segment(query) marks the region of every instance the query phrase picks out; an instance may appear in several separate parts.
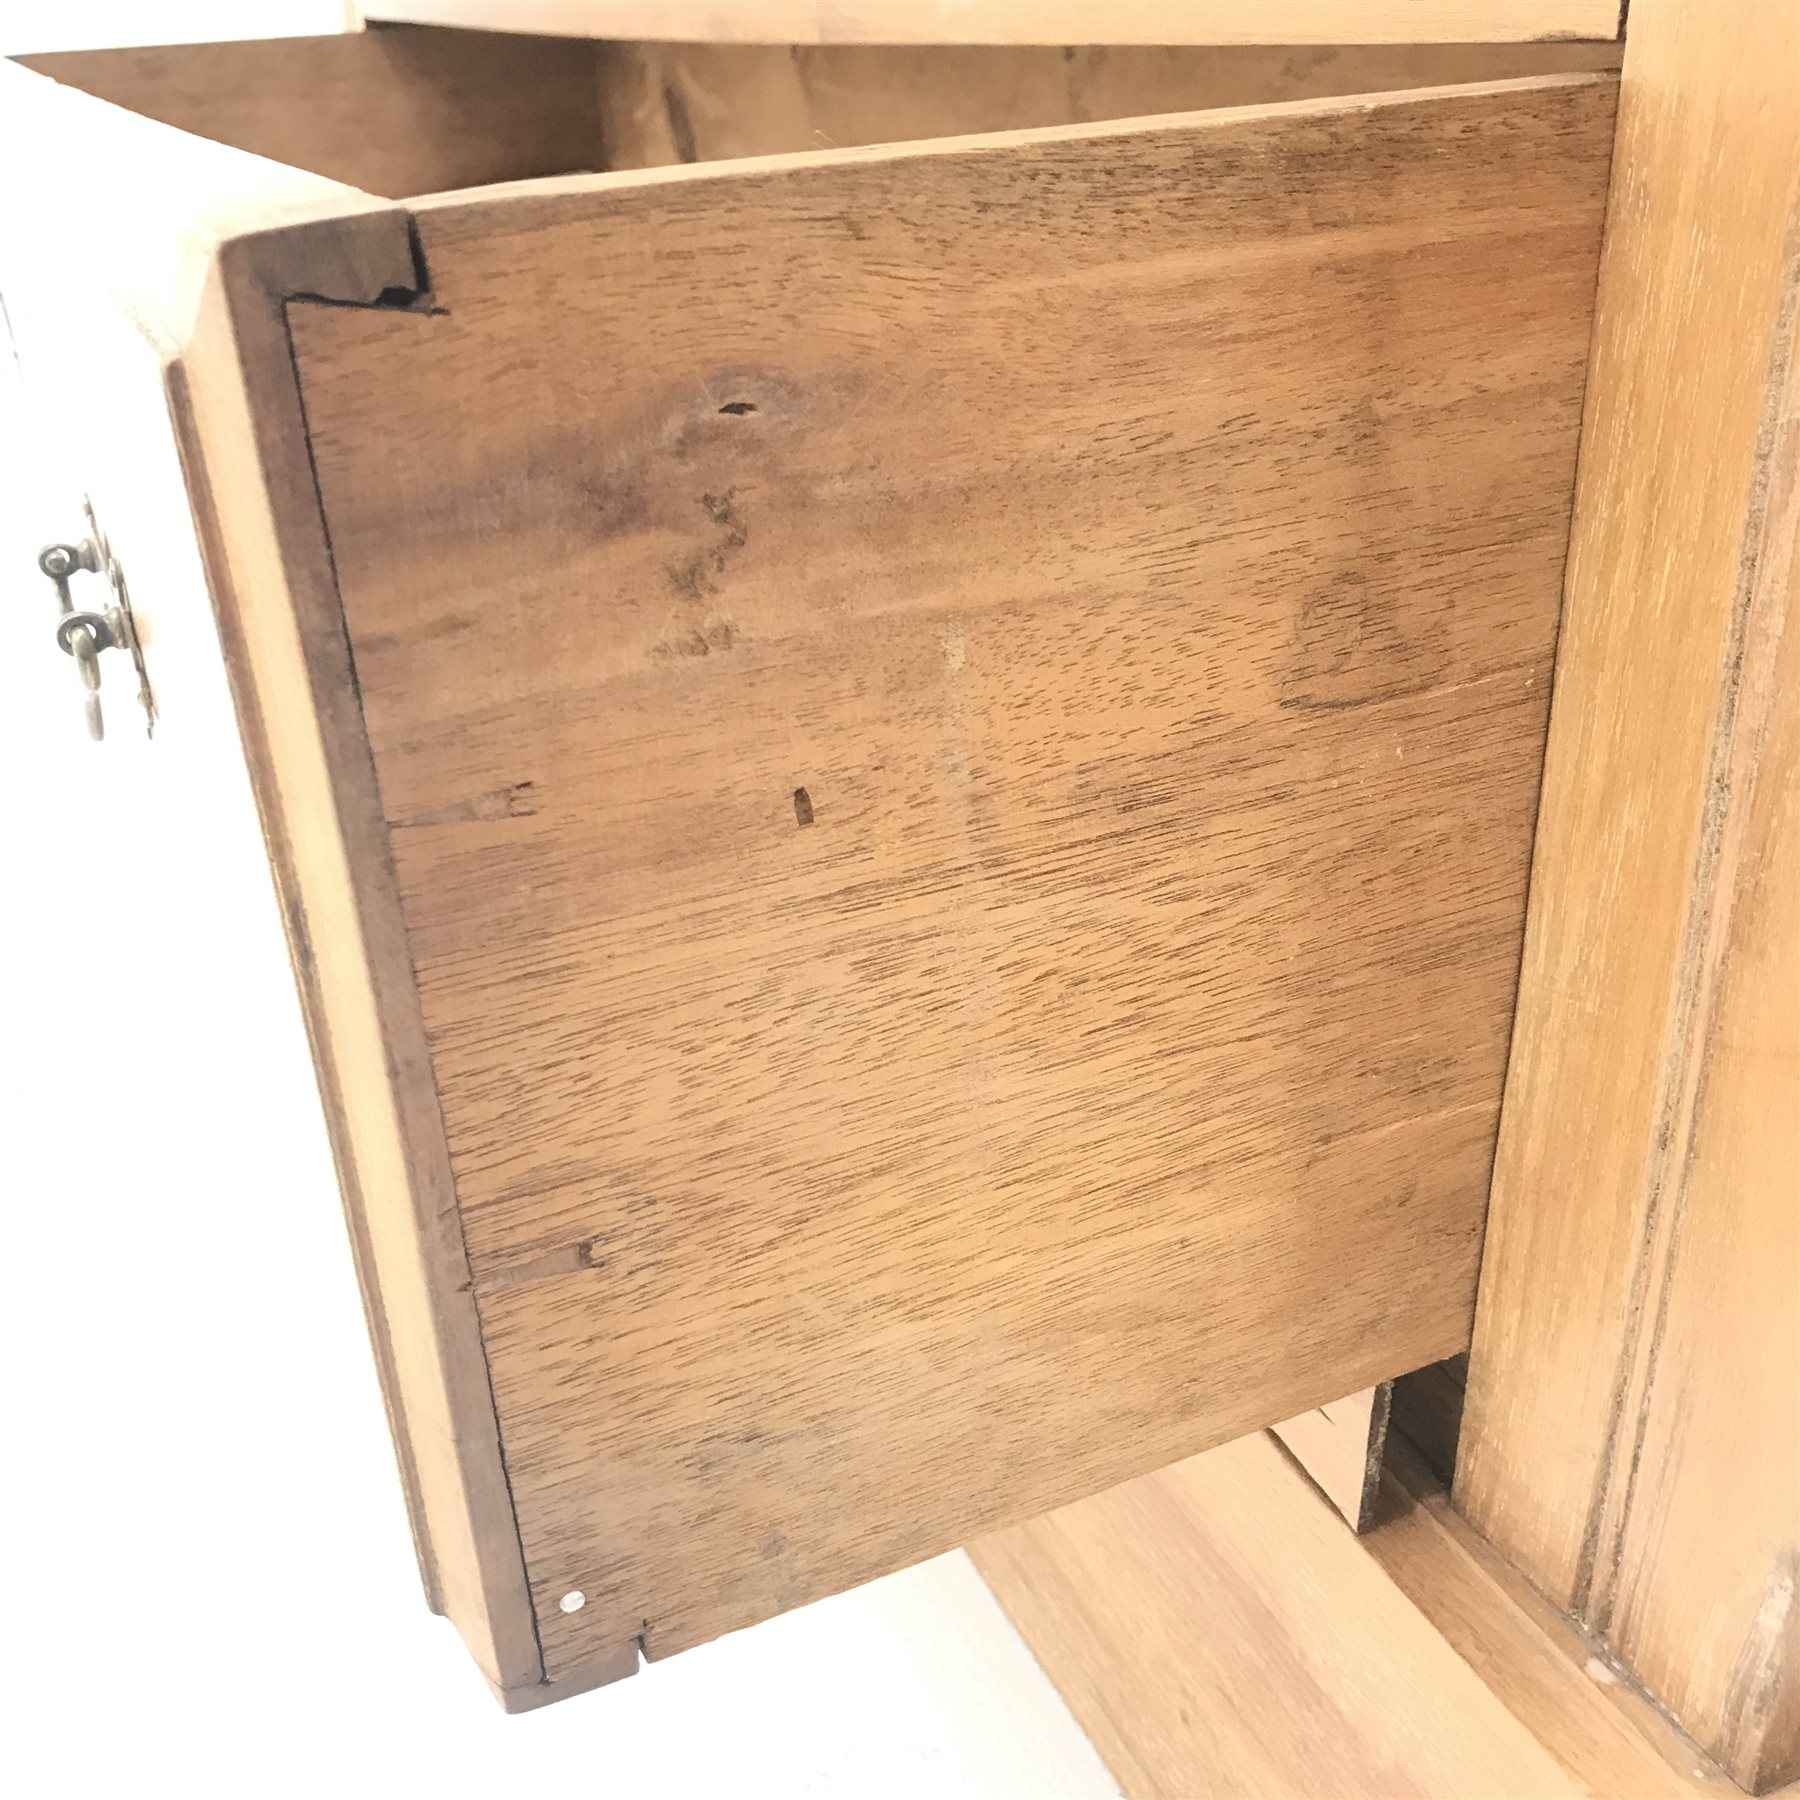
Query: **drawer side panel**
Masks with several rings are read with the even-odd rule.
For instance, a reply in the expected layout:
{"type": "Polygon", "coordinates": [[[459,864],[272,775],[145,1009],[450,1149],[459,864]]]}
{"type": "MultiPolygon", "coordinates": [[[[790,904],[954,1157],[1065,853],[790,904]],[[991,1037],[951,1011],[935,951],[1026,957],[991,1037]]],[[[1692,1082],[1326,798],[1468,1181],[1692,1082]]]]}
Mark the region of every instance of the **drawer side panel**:
{"type": "Polygon", "coordinates": [[[431,312],[290,308],[306,406],[437,1081],[547,1667],[555,1680],[641,1640],[652,1657],[736,1628],[1465,1346],[1519,955],[1616,87],[1577,78],[558,183],[420,208],[431,312]]]}

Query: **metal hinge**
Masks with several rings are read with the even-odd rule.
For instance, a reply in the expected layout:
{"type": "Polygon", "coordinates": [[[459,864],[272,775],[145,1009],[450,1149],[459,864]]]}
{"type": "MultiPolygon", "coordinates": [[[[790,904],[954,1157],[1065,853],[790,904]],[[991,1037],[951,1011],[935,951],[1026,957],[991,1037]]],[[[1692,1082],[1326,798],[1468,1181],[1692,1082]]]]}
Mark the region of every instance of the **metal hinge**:
{"type": "Polygon", "coordinates": [[[86,509],[90,535],[77,543],[52,543],[39,552],[38,567],[54,586],[60,610],[54,633],[59,647],[75,661],[82,686],[89,737],[99,741],[105,736],[101,700],[101,653],[116,648],[128,652],[138,681],[137,699],[145,714],[147,736],[153,733],[157,715],[122,571],[97,524],[91,506],[86,509]],[[74,576],[85,571],[103,576],[109,592],[101,610],[78,610],[71,589],[74,576]]]}

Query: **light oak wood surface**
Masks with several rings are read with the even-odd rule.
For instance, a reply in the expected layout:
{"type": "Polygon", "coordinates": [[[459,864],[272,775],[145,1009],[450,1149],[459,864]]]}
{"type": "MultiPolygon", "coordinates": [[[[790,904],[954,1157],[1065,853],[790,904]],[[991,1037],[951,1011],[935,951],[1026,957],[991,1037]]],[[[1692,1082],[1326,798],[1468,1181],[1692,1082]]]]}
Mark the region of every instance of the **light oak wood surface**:
{"type": "Polygon", "coordinates": [[[1384,1381],[1270,1427],[1273,1434],[1355,1531],[1365,1530],[1372,1523],[1390,1417],[1393,1383],[1384,1381]]]}
{"type": "Polygon", "coordinates": [[[1458,1518],[1435,1483],[1398,1443],[1373,1530],[1359,1537],[1261,1433],[973,1543],[971,1556],[1131,1800],[1456,1800],[1543,1800],[1575,1794],[1601,1800],[1730,1800],[1733,1784],[1458,1518]]]}
{"type": "Polygon", "coordinates": [[[1613,102],[1609,80],[1577,79],[526,186],[417,208],[429,309],[290,308],[298,365],[445,1121],[549,1675],[688,1645],[1462,1346],[1515,973],[1613,102]]]}
{"type": "Polygon", "coordinates": [[[1559,1762],[1581,1789],[1601,1800],[1648,1800],[1661,1796],[1736,1800],[1736,1785],[1633,1679],[1611,1651],[1548,1600],[1456,1510],[1444,1485],[1400,1432],[1391,1429],[1374,1528],[1361,1541],[1375,1561],[1497,1698],[1559,1762]]]}
{"type": "Polygon", "coordinates": [[[1796,492],[1794,333],[1800,282],[1800,12],[1785,4],[1644,0],[1633,8],[1523,979],[1496,1171],[1457,1492],[1468,1513],[1547,1590],[1592,1623],[1744,1784],[1761,1787],[1800,1770],[1800,936],[1794,929],[1792,598],[1796,492]]]}
{"type": "Polygon", "coordinates": [[[1800,387],[1790,361],[1728,773],[1734,803],[1720,852],[1725,870],[1709,924],[1710,987],[1697,1028],[1705,1034],[1684,1116],[1689,1156],[1658,1298],[1635,1392],[1627,1478],[1609,1496],[1610,1585],[1595,1592],[1592,1614],[1634,1669],[1723,1757],[1742,1782],[1760,1788],[1800,1773],[1800,1318],[1800,646],[1794,560],[1800,495],[1800,387]]]}
{"type": "Polygon", "coordinates": [[[1160,47],[916,46],[599,43],[594,48],[605,168],[625,168],[832,148],[1352,94],[1618,68],[1620,48],[1610,41],[1549,43],[1160,47]]]}
{"type": "Polygon", "coordinates": [[[592,74],[593,49],[545,42],[541,37],[399,27],[326,36],[98,49],[24,56],[20,62],[65,84],[184,131],[390,198],[596,167],[599,141],[598,93],[592,74]]]}
{"type": "Polygon", "coordinates": [[[394,26],[332,36],[104,49],[23,56],[19,63],[83,92],[197,136],[392,199],[561,173],[882,143],[1347,94],[1618,68],[1616,42],[1228,47],[787,46],[546,41],[542,36],[394,26]]]}
{"type": "Polygon", "coordinates": [[[1622,10],[1616,0],[364,0],[365,18],[640,40],[771,43],[1222,44],[1521,41],[1557,38],[1609,39],[1618,35],[1622,10]]]}

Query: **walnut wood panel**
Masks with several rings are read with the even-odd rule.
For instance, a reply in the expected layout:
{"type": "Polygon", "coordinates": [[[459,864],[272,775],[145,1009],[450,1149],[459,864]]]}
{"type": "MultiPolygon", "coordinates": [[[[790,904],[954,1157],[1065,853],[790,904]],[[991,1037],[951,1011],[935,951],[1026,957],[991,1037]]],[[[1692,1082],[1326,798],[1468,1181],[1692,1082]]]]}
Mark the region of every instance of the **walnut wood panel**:
{"type": "Polygon", "coordinates": [[[430,1040],[549,1675],[690,1644],[1459,1348],[1466,1339],[1523,910],[1613,106],[1610,80],[1577,79],[564,182],[418,208],[430,310],[289,309],[313,443],[430,1040]]]}
{"type": "Polygon", "coordinates": [[[1745,1785],[1762,1785],[1800,1769],[1800,1243],[1799,941],[1790,930],[1793,678],[1787,668],[1795,508],[1794,337],[1800,279],[1800,17],[1790,5],[1644,0],[1633,9],[1532,907],[1456,1489],[1460,1504],[1546,1589],[1593,1624],[1745,1785]]]}
{"type": "Polygon", "coordinates": [[[373,0],[361,8],[367,18],[627,39],[768,43],[1218,44],[1521,41],[1556,38],[1611,39],[1619,32],[1622,8],[1615,0],[954,0],[676,0],[373,0]]]}
{"type": "Polygon", "coordinates": [[[176,128],[377,194],[394,197],[596,167],[599,126],[590,49],[546,42],[540,37],[399,27],[326,36],[90,50],[27,56],[18,60],[58,81],[176,128]]]}
{"type": "Polygon", "coordinates": [[[880,143],[1339,95],[1617,68],[1621,52],[1615,43],[1559,42],[1528,44],[1440,44],[1249,47],[832,46],[608,43],[596,46],[605,168],[621,168],[880,143]]]}

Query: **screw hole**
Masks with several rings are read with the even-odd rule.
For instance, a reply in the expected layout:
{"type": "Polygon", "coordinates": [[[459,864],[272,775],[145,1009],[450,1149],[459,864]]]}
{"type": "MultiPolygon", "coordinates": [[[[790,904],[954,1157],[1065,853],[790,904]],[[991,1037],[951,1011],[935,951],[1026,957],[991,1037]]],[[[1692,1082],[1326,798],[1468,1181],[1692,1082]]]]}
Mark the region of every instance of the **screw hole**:
{"type": "Polygon", "coordinates": [[[586,1595],[581,1590],[571,1590],[563,1595],[559,1602],[560,1610],[566,1614],[571,1614],[580,1610],[586,1603],[586,1595]]]}

